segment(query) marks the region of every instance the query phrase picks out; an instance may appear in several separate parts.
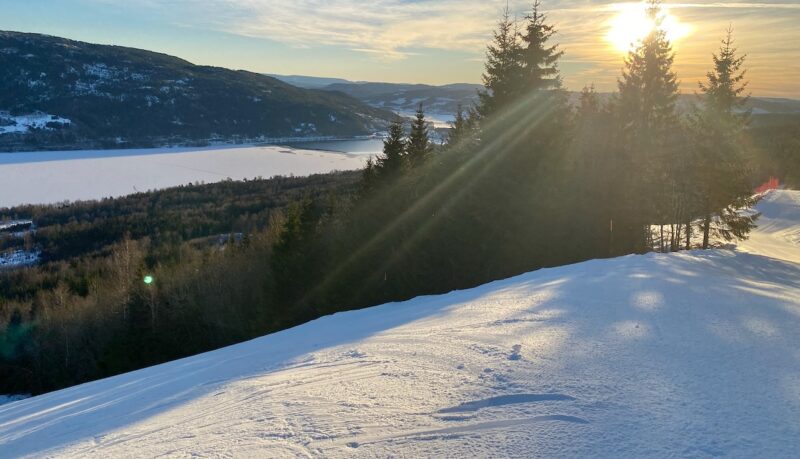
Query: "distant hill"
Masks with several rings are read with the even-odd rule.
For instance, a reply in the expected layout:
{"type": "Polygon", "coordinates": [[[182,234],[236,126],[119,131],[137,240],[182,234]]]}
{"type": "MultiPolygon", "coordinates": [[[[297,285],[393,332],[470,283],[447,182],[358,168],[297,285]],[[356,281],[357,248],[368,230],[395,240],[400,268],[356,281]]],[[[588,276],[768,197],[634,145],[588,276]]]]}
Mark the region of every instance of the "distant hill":
{"type": "Polygon", "coordinates": [[[452,84],[440,86],[435,86],[419,84],[363,83],[339,83],[326,86],[324,90],[342,92],[358,99],[374,107],[385,108],[401,114],[413,113],[421,103],[429,114],[452,116],[457,111],[459,104],[465,109],[477,103],[477,95],[482,86],[475,84],[452,84]]]}
{"type": "Polygon", "coordinates": [[[290,75],[268,74],[267,75],[297,87],[309,89],[320,89],[331,84],[344,83],[354,83],[348,80],[339,78],[314,77],[298,75],[290,75]]]}
{"type": "Polygon", "coordinates": [[[477,93],[483,86],[476,84],[458,83],[439,86],[420,84],[387,83],[375,82],[356,82],[332,78],[324,78],[301,76],[287,76],[273,75],[280,80],[304,88],[317,88],[327,91],[334,91],[343,93],[353,97],[373,107],[387,109],[397,113],[406,115],[414,112],[422,102],[427,113],[436,117],[453,117],[460,103],[465,109],[477,102],[477,93]]]}
{"type": "Polygon", "coordinates": [[[171,142],[289,137],[351,136],[369,134],[382,129],[393,114],[367,105],[345,94],[335,92],[303,89],[261,74],[197,65],[172,56],[138,49],[85,43],[51,36],[0,31],[0,149],[52,146],[56,144],[71,146],[106,144],[139,144],[171,142]]]}
{"type": "MultiPolygon", "coordinates": [[[[333,78],[324,78],[301,76],[277,76],[276,77],[287,83],[306,88],[314,88],[345,93],[375,108],[384,108],[403,115],[407,115],[414,112],[421,102],[427,113],[439,119],[453,117],[460,103],[465,109],[478,101],[477,93],[484,88],[477,84],[460,83],[438,86],[419,84],[405,84],[373,82],[356,82],[333,78]]],[[[764,115],[800,115],[800,100],[783,98],[751,97],[748,106],[755,116],[764,115]]],[[[694,94],[690,93],[679,96],[678,107],[681,112],[689,111],[698,100],[694,94]]],[[[579,92],[572,91],[570,97],[572,102],[577,103],[579,92]]],[[[611,97],[612,93],[600,93],[601,98],[605,100],[611,97]]]]}

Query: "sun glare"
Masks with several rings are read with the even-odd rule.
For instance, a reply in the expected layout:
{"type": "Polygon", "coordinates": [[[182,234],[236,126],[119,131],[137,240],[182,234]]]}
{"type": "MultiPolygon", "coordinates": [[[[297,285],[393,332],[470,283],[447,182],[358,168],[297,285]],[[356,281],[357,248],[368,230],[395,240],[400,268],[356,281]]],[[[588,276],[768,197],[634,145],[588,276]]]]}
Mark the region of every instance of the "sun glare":
{"type": "MultiPolygon", "coordinates": [[[[655,26],[654,21],[648,17],[646,3],[627,3],[614,5],[614,9],[619,12],[609,21],[609,30],[605,39],[620,52],[627,52],[650,33],[655,26]]],[[[661,26],[665,31],[668,39],[673,43],[688,35],[691,31],[691,27],[681,22],[667,11],[662,11],[661,16],[662,21],[661,26]]]]}

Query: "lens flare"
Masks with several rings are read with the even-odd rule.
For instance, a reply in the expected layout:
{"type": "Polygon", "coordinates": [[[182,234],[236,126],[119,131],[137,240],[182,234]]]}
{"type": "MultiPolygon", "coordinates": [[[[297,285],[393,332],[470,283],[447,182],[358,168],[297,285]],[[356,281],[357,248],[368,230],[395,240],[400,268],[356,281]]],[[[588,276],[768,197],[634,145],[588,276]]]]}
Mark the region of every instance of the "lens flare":
{"type": "MultiPolygon", "coordinates": [[[[613,8],[618,12],[608,23],[609,30],[606,35],[606,40],[617,50],[624,53],[632,49],[654,29],[656,24],[647,14],[648,5],[644,3],[627,3],[623,4],[616,4],[613,8]]],[[[692,29],[689,25],[682,23],[674,16],[665,10],[660,12],[661,28],[666,32],[666,36],[669,41],[674,43],[690,34],[692,29]]]]}

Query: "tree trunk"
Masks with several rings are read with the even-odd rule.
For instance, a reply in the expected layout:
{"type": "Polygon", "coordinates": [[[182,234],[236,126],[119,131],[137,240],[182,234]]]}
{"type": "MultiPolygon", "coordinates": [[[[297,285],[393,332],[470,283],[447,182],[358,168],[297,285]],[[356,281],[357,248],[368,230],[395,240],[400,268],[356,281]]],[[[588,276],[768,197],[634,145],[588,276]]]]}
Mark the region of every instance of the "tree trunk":
{"type": "Polygon", "coordinates": [[[679,230],[679,226],[677,230],[676,229],[676,225],[671,223],[670,226],[670,252],[672,252],[676,251],[676,235],[679,230]]]}
{"type": "Polygon", "coordinates": [[[691,225],[691,221],[686,222],[686,232],[685,249],[690,251],[691,247],[691,230],[692,226],[691,225]]]}
{"type": "Polygon", "coordinates": [[[711,216],[708,214],[705,218],[703,226],[703,243],[702,248],[704,249],[708,249],[709,245],[710,224],[711,220],[711,216]]]}
{"type": "Polygon", "coordinates": [[[610,256],[614,256],[614,228],[613,219],[612,217],[609,221],[609,251],[608,255],[610,256]]]}

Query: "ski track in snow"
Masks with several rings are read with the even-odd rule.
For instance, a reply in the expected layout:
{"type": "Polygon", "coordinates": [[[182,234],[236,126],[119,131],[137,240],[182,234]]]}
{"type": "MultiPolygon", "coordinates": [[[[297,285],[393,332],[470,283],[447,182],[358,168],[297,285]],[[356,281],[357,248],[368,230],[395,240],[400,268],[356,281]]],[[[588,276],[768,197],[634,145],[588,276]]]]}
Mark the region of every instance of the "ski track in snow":
{"type": "Polygon", "coordinates": [[[129,457],[197,456],[246,457],[793,457],[800,446],[800,270],[797,246],[784,233],[800,229],[800,192],[773,192],[758,205],[764,216],[754,237],[739,249],[628,256],[537,271],[472,289],[324,317],[295,328],[208,353],[0,406],[0,456],[129,457]]]}

